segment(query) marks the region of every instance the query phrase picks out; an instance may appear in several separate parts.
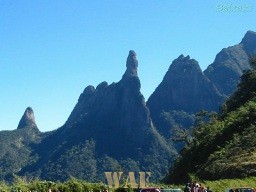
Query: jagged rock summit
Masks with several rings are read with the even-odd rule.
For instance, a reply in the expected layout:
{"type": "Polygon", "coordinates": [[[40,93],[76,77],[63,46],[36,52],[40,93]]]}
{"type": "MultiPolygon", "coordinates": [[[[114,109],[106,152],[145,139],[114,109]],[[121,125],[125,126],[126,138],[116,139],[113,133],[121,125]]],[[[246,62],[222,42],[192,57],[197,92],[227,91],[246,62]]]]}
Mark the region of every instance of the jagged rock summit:
{"type": "Polygon", "coordinates": [[[98,152],[110,154],[116,157],[121,155],[122,156],[133,156],[134,151],[124,151],[121,149],[129,147],[131,149],[134,143],[141,143],[145,138],[145,133],[152,132],[152,123],[150,117],[149,111],[147,107],[143,96],[140,91],[140,81],[137,73],[138,63],[135,51],[130,50],[126,62],[126,70],[120,81],[109,85],[105,82],[100,83],[95,89],[92,85],[87,86],[84,91],[80,96],[78,102],[64,126],[64,129],[68,129],[76,127],[81,127],[87,136],[89,135],[97,140],[98,140],[98,152]],[[117,138],[123,138],[120,140],[113,140],[113,134],[114,132],[117,138]],[[73,124],[81,124],[84,126],[78,126],[73,124]],[[119,141],[119,146],[114,144],[119,141]],[[105,147],[107,146],[114,146],[112,147],[105,147]],[[90,124],[90,127],[86,126],[90,124]]]}
{"type": "Polygon", "coordinates": [[[169,125],[164,125],[165,118],[161,119],[163,112],[168,112],[173,110],[178,111],[184,111],[188,113],[196,113],[202,110],[213,111],[218,111],[218,107],[223,101],[224,97],[220,94],[216,88],[203,73],[197,61],[192,59],[188,56],[181,55],[173,61],[164,77],[162,81],[153,93],[149,98],[147,102],[147,106],[149,107],[153,121],[158,129],[163,135],[168,135],[167,131],[169,125]]]}
{"type": "Polygon", "coordinates": [[[138,76],[137,72],[138,64],[137,56],[135,52],[136,51],[131,50],[130,49],[129,54],[127,58],[126,65],[127,68],[125,73],[124,76],[138,76]]]}
{"type": "MultiPolygon", "coordinates": [[[[126,70],[121,80],[117,83],[113,83],[110,85],[105,81],[101,83],[95,88],[94,86],[90,85],[85,88],[83,92],[79,97],[78,102],[67,121],[65,124],[65,127],[71,126],[75,122],[79,122],[82,118],[90,116],[93,112],[97,117],[100,115],[104,116],[108,116],[108,110],[114,110],[111,108],[119,104],[121,105],[124,101],[126,105],[130,101],[136,98],[145,109],[147,113],[145,116],[150,125],[148,110],[145,103],[144,98],[140,91],[141,86],[137,71],[138,66],[138,62],[136,52],[130,49],[126,62],[126,70]],[[122,98],[122,101],[116,102],[122,98]]],[[[132,105],[135,101],[131,101],[132,105]]]]}
{"type": "Polygon", "coordinates": [[[188,57],[190,56],[185,57],[181,54],[178,58],[173,61],[163,79],[163,80],[150,97],[147,103],[151,110],[152,107],[156,108],[161,108],[161,110],[171,110],[169,109],[178,110],[184,110],[190,112],[196,112],[202,110],[210,110],[217,111],[218,109],[214,103],[220,103],[221,105],[222,97],[216,88],[203,73],[197,61],[188,57]],[[158,99],[154,100],[157,96],[158,99]]]}
{"type": "MultiPolygon", "coordinates": [[[[126,70],[120,81],[109,85],[105,82],[100,83],[96,88],[91,85],[87,86],[79,98],[77,103],[65,124],[49,137],[42,141],[38,147],[38,151],[40,159],[33,165],[22,170],[24,174],[29,171],[41,173],[40,178],[54,180],[65,180],[71,175],[75,175],[82,179],[90,181],[94,180],[105,179],[104,171],[117,171],[119,166],[125,171],[151,171],[152,175],[151,179],[156,180],[169,171],[169,166],[174,157],[177,155],[175,149],[168,145],[166,141],[157,131],[152,125],[149,111],[147,107],[143,96],[140,91],[140,81],[137,73],[138,63],[135,51],[129,51],[126,63],[126,70]],[[81,150],[80,144],[91,143],[90,148],[86,147],[87,154],[79,152],[81,158],[80,162],[87,164],[77,170],[69,166],[63,167],[61,175],[50,170],[58,169],[59,165],[66,165],[69,159],[77,159],[74,153],[67,153],[74,149],[81,150]],[[87,158],[90,158],[90,162],[96,164],[91,173],[86,174],[92,167],[87,158]],[[55,158],[54,162],[50,161],[55,158]]],[[[71,163],[74,167],[79,166],[76,162],[71,163]]]]}
{"type": "Polygon", "coordinates": [[[24,113],[18,125],[17,129],[21,129],[27,127],[37,127],[35,120],[35,117],[33,109],[31,107],[27,107],[27,108],[24,113]]]}

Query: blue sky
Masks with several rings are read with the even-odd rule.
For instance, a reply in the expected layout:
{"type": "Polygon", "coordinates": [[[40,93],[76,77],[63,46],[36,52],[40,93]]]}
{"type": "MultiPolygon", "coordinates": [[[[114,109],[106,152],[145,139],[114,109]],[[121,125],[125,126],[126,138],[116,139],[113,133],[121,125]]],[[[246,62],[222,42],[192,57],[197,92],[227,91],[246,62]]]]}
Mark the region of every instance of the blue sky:
{"type": "Polygon", "coordinates": [[[139,75],[142,86],[141,92],[147,99],[161,81],[171,62],[181,54],[188,55],[197,60],[203,70],[212,63],[216,55],[222,48],[234,45],[240,42],[247,30],[256,31],[256,1],[221,1],[153,0],[101,0],[97,1],[89,0],[40,0],[0,0],[0,100],[1,104],[0,113],[0,130],[15,130],[26,107],[30,106],[34,109],[37,125],[41,131],[53,130],[63,125],[74,107],[80,94],[87,85],[92,85],[96,86],[103,81],[110,83],[119,81],[125,70],[125,63],[129,50],[135,50],[139,61],[139,75]],[[238,10],[235,6],[241,6],[243,10],[238,10]]]}

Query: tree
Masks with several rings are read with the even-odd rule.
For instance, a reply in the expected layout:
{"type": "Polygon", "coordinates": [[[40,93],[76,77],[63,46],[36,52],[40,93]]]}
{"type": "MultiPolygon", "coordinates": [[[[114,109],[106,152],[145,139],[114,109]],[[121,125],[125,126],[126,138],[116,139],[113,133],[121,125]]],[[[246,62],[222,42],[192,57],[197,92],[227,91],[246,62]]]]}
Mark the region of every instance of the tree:
{"type": "Polygon", "coordinates": [[[250,56],[249,59],[250,64],[253,70],[255,70],[256,68],[256,55],[252,55],[254,56],[250,56]]]}
{"type": "Polygon", "coordinates": [[[192,131],[194,130],[190,129],[187,129],[179,127],[175,127],[174,129],[173,127],[173,135],[171,139],[173,140],[171,141],[178,142],[184,142],[187,144],[185,145],[190,145],[193,140],[192,135],[192,131]]]}

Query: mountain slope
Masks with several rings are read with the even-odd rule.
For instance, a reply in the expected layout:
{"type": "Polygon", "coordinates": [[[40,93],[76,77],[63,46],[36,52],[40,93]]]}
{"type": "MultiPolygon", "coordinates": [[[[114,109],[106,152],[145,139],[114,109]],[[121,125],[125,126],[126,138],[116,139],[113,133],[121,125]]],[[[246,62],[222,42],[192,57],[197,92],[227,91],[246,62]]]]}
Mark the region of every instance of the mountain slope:
{"type": "Polygon", "coordinates": [[[104,171],[116,171],[120,170],[129,171],[152,171],[152,180],[158,179],[166,172],[175,154],[175,150],[168,146],[165,140],[155,129],[152,124],[146,104],[143,96],[140,92],[140,81],[137,74],[138,63],[135,51],[130,51],[126,64],[127,68],[121,80],[117,83],[113,83],[109,85],[105,82],[101,83],[96,88],[88,85],[80,96],[78,102],[64,126],[53,132],[50,136],[46,138],[37,146],[36,151],[40,158],[36,163],[23,169],[20,173],[24,175],[33,173],[41,178],[55,180],[65,180],[71,175],[90,181],[98,181],[104,178],[104,171]],[[90,169],[91,174],[87,173],[90,169]]]}
{"type": "Polygon", "coordinates": [[[256,96],[255,92],[256,88],[256,71],[247,71],[241,78],[241,82],[238,87],[238,89],[224,105],[221,114],[216,117],[211,117],[211,121],[207,123],[200,123],[195,129],[194,140],[192,144],[184,149],[181,154],[181,157],[171,169],[169,177],[169,181],[178,182],[187,181],[189,178],[188,174],[191,173],[202,179],[240,178],[250,176],[256,176],[256,170],[255,172],[256,162],[256,125],[255,121],[256,115],[256,96]]]}
{"type": "MultiPolygon", "coordinates": [[[[104,171],[152,171],[152,180],[158,179],[165,173],[176,154],[176,150],[181,150],[188,138],[190,129],[195,122],[196,113],[202,110],[213,111],[218,111],[220,106],[229,94],[233,92],[244,69],[249,69],[248,57],[255,53],[256,37],[255,32],[248,31],[240,44],[222,50],[217,56],[213,64],[212,63],[203,74],[196,60],[182,56],[174,60],[160,85],[156,89],[146,104],[140,90],[140,81],[138,75],[138,63],[135,51],[130,51],[126,63],[126,71],[119,82],[110,84],[103,82],[96,87],[88,85],[80,96],[77,104],[64,125],[58,129],[43,134],[37,128],[32,108],[27,108],[19,123],[17,130],[0,132],[0,177],[5,178],[10,178],[12,173],[22,175],[28,178],[38,178],[50,180],[65,180],[73,176],[90,181],[99,181],[105,180],[104,171]],[[176,131],[181,138],[176,138],[177,143],[173,144],[173,139],[176,135],[176,131]]],[[[230,136],[235,140],[226,146],[226,135],[229,135],[228,129],[222,127],[240,125],[237,121],[248,122],[247,117],[254,113],[254,103],[247,104],[247,101],[254,97],[253,75],[248,73],[242,77],[242,81],[247,83],[241,84],[237,93],[223,105],[221,116],[212,115],[204,119],[211,119],[216,123],[214,127],[199,122],[201,127],[196,134],[202,138],[198,141],[200,150],[205,152],[195,154],[204,156],[203,160],[190,154],[188,161],[196,161],[197,170],[203,175],[207,173],[207,177],[212,178],[222,174],[222,169],[216,172],[218,165],[215,154],[227,156],[226,154],[236,142],[246,142],[234,135],[248,137],[250,142],[254,142],[250,136],[254,135],[239,130],[230,136]],[[212,146],[218,142],[225,150],[220,152],[212,146]],[[204,134],[211,134],[204,139],[204,134]],[[210,159],[209,154],[214,154],[210,159]],[[241,118],[238,114],[243,114],[241,118]],[[210,171],[214,173],[212,177],[210,171]]],[[[187,167],[190,163],[183,163],[182,170],[192,172],[196,170],[187,167]]],[[[233,169],[242,175],[244,171],[233,169]]],[[[191,150],[198,150],[197,145],[191,150]]]]}
{"type": "Polygon", "coordinates": [[[182,55],[173,61],[163,79],[163,80],[153,93],[149,98],[147,102],[147,106],[149,107],[152,119],[157,128],[163,135],[168,136],[170,133],[170,129],[174,125],[166,123],[166,116],[164,115],[167,111],[172,118],[176,118],[172,115],[174,110],[179,114],[180,118],[176,120],[176,124],[177,123],[188,128],[193,124],[194,114],[202,110],[213,111],[218,111],[219,107],[224,100],[224,96],[221,95],[211,81],[203,74],[197,61],[188,57],[190,56],[185,57],[182,55]],[[181,118],[183,113],[187,114],[187,117],[181,118]]]}
{"type": "Polygon", "coordinates": [[[218,53],[214,61],[204,72],[207,77],[212,81],[219,91],[219,92],[223,94],[228,95],[232,94],[235,90],[238,83],[239,79],[242,74],[244,70],[250,69],[249,60],[249,56],[250,56],[256,53],[256,32],[248,31],[240,43],[236,45],[226,48],[222,49],[222,51],[218,53]]]}
{"type": "Polygon", "coordinates": [[[33,151],[33,146],[40,142],[42,133],[41,135],[36,125],[34,117],[33,120],[33,124],[29,117],[34,116],[32,108],[28,107],[25,111],[23,116],[22,116],[21,120],[17,129],[12,131],[0,131],[0,180],[9,180],[13,173],[18,173],[22,167],[33,163],[33,161],[38,157],[34,156],[32,157],[31,155],[33,151]],[[28,112],[29,112],[31,116],[27,116],[28,112]]]}
{"type": "Polygon", "coordinates": [[[249,57],[256,52],[256,33],[252,31],[248,31],[238,45],[232,46],[224,49],[219,53],[217,55],[214,62],[202,73],[197,61],[188,57],[181,56],[173,61],[162,81],[149,98],[147,102],[153,122],[159,132],[168,139],[177,141],[177,150],[181,149],[184,145],[184,137],[183,139],[178,135],[183,135],[183,137],[189,134],[191,128],[195,122],[195,115],[202,110],[209,111],[219,112],[219,108],[230,94],[234,92],[241,76],[244,70],[250,69],[249,61],[249,57]]]}

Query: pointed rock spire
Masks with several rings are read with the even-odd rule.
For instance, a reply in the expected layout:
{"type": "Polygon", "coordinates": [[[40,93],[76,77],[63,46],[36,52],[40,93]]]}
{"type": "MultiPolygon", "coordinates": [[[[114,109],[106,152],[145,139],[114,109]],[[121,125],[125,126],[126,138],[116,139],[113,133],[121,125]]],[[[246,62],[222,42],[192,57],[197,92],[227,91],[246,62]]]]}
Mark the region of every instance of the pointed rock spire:
{"type": "Polygon", "coordinates": [[[126,65],[127,68],[126,71],[124,75],[128,77],[133,76],[137,76],[138,61],[136,56],[137,56],[135,52],[136,51],[131,50],[130,49],[129,54],[127,58],[126,65]]]}
{"type": "Polygon", "coordinates": [[[17,129],[21,129],[28,126],[35,126],[36,128],[35,118],[33,110],[31,107],[27,107],[27,108],[24,113],[18,125],[17,129]]]}

